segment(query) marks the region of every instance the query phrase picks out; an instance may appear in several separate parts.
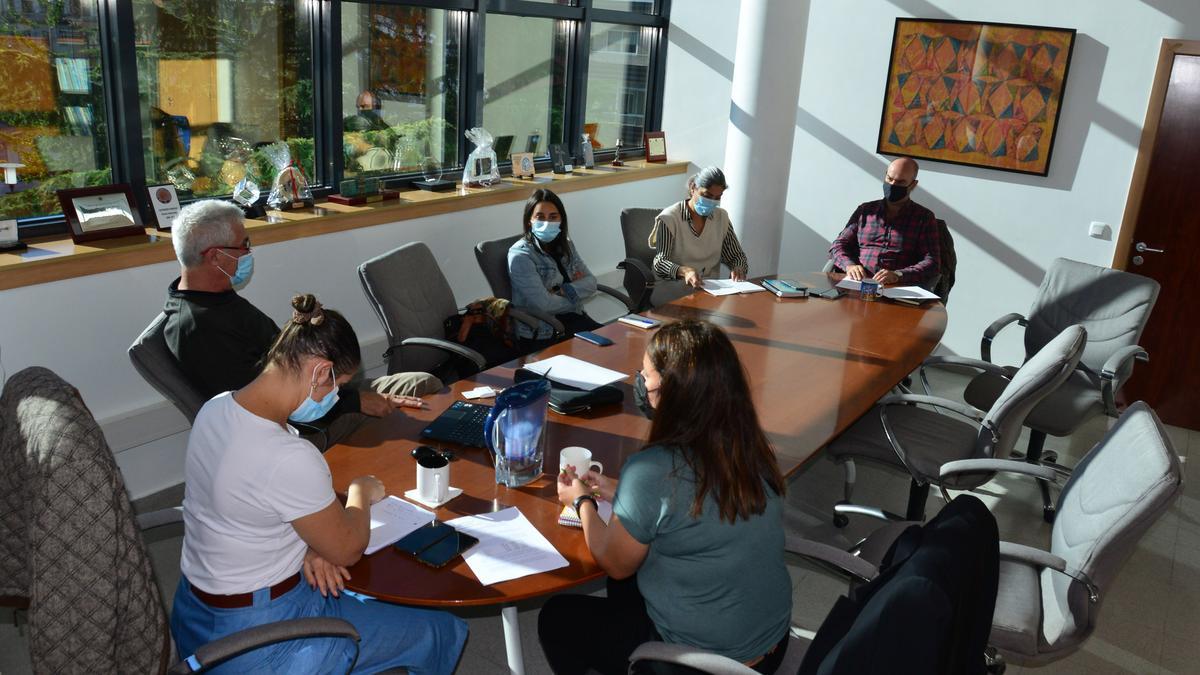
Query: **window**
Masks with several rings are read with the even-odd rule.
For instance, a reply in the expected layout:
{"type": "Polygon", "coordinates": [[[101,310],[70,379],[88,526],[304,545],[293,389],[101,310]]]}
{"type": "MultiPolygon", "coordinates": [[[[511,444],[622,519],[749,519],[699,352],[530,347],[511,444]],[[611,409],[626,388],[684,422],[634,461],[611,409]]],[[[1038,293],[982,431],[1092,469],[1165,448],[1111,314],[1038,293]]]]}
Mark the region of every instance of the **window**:
{"type": "Polygon", "coordinates": [[[0,63],[3,68],[0,87],[0,163],[23,164],[16,169],[17,184],[9,186],[0,179],[0,219],[25,218],[61,214],[56,189],[107,184],[111,181],[96,1],[67,2],[0,3],[0,63]]]}
{"type": "Polygon", "coordinates": [[[147,184],[172,182],[183,198],[228,195],[242,178],[248,175],[266,192],[277,171],[261,148],[278,141],[287,142],[292,160],[314,183],[313,77],[309,27],[304,0],[133,0],[134,24],[145,177],[147,184]]]}
{"type": "Polygon", "coordinates": [[[567,22],[545,18],[489,15],[486,22],[484,85],[483,125],[494,137],[498,160],[505,161],[511,152],[531,152],[545,155],[549,144],[563,142],[565,131],[566,84],[568,61],[567,22]]]}
{"type": "Polygon", "coordinates": [[[601,23],[593,23],[591,31],[591,51],[588,72],[584,131],[592,134],[593,146],[599,148],[613,148],[619,138],[625,147],[642,145],[649,99],[648,91],[650,71],[650,41],[653,29],[641,27],[601,23]]]}
{"type": "Polygon", "coordinates": [[[647,15],[652,15],[656,13],[656,0],[593,0],[593,9],[621,11],[647,15]]]}
{"type": "Polygon", "coordinates": [[[427,163],[446,168],[456,166],[460,132],[457,127],[459,52],[456,14],[448,11],[380,4],[343,4],[341,23],[342,61],[342,95],[344,176],[374,173],[401,173],[421,171],[427,163]]]}

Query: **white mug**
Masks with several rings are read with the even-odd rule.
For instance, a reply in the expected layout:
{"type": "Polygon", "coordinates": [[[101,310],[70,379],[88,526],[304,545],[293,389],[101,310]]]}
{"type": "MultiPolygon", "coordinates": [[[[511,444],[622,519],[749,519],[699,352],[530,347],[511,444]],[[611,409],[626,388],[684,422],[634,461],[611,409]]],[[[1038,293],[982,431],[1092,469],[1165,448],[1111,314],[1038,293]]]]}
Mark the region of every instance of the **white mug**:
{"type": "Polygon", "coordinates": [[[559,464],[561,473],[568,465],[575,467],[576,475],[581,477],[587,473],[593,467],[598,473],[603,474],[603,465],[598,461],[593,461],[591,451],[586,448],[576,446],[564,447],[560,452],[560,460],[559,464]]]}
{"type": "Polygon", "coordinates": [[[433,455],[420,458],[417,462],[417,492],[421,500],[431,503],[440,503],[447,500],[449,489],[449,463],[447,459],[439,455],[433,455]]]}

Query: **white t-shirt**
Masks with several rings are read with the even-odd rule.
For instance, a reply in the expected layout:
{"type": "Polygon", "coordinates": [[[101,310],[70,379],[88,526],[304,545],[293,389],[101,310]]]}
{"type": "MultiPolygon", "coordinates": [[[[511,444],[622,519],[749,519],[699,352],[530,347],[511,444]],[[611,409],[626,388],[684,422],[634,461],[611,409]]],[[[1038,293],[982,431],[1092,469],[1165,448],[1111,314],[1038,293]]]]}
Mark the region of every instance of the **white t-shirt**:
{"type": "Polygon", "coordinates": [[[290,523],[325,508],[336,499],[328,466],[318,450],[289,426],[287,431],[276,423],[253,414],[237,403],[230,391],[210,399],[197,414],[188,443],[185,469],[184,538],[180,568],[191,584],[213,594],[239,594],[271,586],[299,572],[307,547],[290,523]]]}

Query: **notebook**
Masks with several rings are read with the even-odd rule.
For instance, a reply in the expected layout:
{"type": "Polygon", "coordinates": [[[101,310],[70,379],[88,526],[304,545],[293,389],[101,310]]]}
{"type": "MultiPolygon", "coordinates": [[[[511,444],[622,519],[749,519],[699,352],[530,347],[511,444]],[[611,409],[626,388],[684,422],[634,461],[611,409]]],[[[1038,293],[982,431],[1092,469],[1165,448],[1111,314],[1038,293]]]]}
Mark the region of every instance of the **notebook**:
{"type": "MultiPolygon", "coordinates": [[[[558,521],[560,525],[578,528],[582,529],[582,525],[578,515],[573,506],[565,505],[561,512],[558,521]]],[[[612,503],[602,499],[597,499],[597,505],[598,513],[603,522],[608,524],[611,518],[613,511],[613,507],[612,503]]]]}

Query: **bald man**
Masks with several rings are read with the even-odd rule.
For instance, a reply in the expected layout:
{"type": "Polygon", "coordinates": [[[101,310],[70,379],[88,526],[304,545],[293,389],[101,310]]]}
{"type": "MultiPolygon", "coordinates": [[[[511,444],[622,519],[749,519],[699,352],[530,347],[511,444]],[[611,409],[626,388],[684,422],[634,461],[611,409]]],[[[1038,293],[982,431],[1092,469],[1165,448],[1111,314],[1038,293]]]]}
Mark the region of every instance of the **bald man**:
{"type": "Polygon", "coordinates": [[[910,158],[898,158],[889,165],[883,183],[884,199],[860,204],[829,249],[829,256],[835,266],[845,271],[848,278],[855,280],[873,279],[883,284],[919,285],[929,288],[936,282],[939,272],[940,250],[939,230],[935,216],[930,210],[912,201],[911,195],[917,184],[918,164],[910,158]]]}

